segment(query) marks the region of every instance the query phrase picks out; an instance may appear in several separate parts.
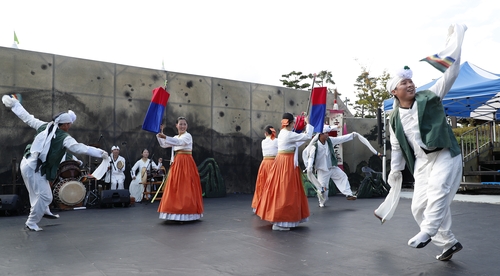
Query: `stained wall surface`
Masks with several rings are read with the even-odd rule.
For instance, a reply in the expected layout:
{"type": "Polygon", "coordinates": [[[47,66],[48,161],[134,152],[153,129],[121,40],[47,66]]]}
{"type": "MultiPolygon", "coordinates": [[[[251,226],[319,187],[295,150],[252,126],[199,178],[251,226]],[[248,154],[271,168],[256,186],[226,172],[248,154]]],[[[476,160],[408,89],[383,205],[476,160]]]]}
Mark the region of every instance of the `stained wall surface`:
{"type": "MultiPolygon", "coordinates": [[[[262,159],[261,146],[264,125],[270,124],[279,129],[282,114],[287,111],[296,114],[306,110],[309,102],[309,91],[210,77],[136,67],[10,48],[0,47],[0,95],[21,93],[23,106],[37,118],[47,121],[60,112],[72,109],[78,116],[69,132],[79,142],[98,146],[109,151],[113,145],[118,145],[127,162],[127,173],[140,156],[142,149],[148,148],[155,161],[158,157],[170,159],[170,149],[160,148],[153,133],[142,130],[143,119],[150,103],[153,88],[163,86],[166,79],[170,96],[164,117],[165,133],[170,136],[176,135],[175,121],[178,116],[185,116],[194,140],[193,157],[198,165],[208,158],[214,158],[222,173],[228,193],[252,193],[258,168],[262,159]]],[[[12,168],[18,166],[26,145],[32,141],[35,132],[14,115],[8,108],[1,106],[0,111],[0,153],[0,183],[13,183],[12,168]]],[[[78,156],[91,171],[100,160],[78,156]]],[[[370,132],[376,123],[372,119],[370,125],[359,128],[359,133],[370,132]]],[[[350,155],[343,158],[348,163],[357,164],[361,160],[354,160],[350,155]]],[[[356,159],[368,159],[370,155],[363,150],[362,156],[354,155],[356,159]]],[[[333,107],[333,95],[329,93],[327,107],[333,107]]],[[[346,143],[346,147],[356,148],[359,144],[355,141],[346,143]]],[[[376,147],[376,137],[371,140],[376,147]]],[[[341,109],[344,104],[339,100],[341,109]]]]}

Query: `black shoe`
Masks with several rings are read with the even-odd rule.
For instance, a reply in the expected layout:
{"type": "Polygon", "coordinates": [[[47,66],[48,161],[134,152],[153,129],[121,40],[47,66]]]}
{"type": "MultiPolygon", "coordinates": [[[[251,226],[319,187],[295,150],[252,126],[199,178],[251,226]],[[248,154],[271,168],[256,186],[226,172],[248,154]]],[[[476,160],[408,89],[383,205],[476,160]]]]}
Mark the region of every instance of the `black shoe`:
{"type": "Polygon", "coordinates": [[[419,243],[419,244],[415,247],[419,249],[424,247],[429,243],[431,242],[431,238],[430,237],[427,241],[419,243]]]}
{"type": "Polygon", "coordinates": [[[454,245],[449,249],[443,253],[439,255],[436,256],[437,260],[443,261],[447,261],[451,259],[453,255],[454,254],[460,251],[463,247],[458,241],[455,245],[454,245]]]}
{"type": "Polygon", "coordinates": [[[357,197],[352,195],[349,195],[345,197],[347,198],[345,199],[350,200],[356,200],[357,198],[357,197]]]}
{"type": "Polygon", "coordinates": [[[427,233],[423,232],[419,232],[418,234],[411,238],[408,242],[408,246],[419,249],[424,247],[431,242],[431,238],[427,233]],[[425,237],[427,237],[427,240],[424,240],[425,237]]]}

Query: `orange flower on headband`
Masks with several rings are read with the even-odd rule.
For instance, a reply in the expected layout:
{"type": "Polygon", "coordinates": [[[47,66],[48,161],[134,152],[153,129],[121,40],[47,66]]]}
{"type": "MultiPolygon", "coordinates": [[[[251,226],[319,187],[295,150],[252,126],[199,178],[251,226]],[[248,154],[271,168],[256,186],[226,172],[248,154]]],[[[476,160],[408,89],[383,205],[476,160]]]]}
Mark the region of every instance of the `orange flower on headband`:
{"type": "Polygon", "coordinates": [[[270,128],[271,132],[272,132],[271,135],[271,140],[274,140],[276,136],[276,132],[274,128],[270,128]]]}
{"type": "Polygon", "coordinates": [[[290,124],[289,119],[282,119],[281,122],[281,129],[285,128],[286,127],[290,124]]]}

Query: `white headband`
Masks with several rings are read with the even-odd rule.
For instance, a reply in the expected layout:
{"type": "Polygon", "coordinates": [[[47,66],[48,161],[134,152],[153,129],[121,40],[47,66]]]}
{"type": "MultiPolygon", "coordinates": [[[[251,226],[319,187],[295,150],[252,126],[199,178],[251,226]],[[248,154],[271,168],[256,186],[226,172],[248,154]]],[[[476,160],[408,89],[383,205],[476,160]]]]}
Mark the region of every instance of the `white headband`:
{"type": "Polygon", "coordinates": [[[328,133],[332,131],[332,129],[330,125],[324,125],[322,133],[328,133]]]}
{"type": "Polygon", "coordinates": [[[72,121],[71,123],[74,123],[77,117],[75,113],[71,110],[67,110],[69,111],[67,112],[69,115],[72,121]]]}
{"type": "Polygon", "coordinates": [[[111,151],[115,150],[119,150],[121,149],[117,146],[113,146],[111,149],[111,151]]]}
{"type": "Polygon", "coordinates": [[[73,122],[70,115],[67,113],[62,113],[56,118],[54,122],[57,124],[71,123],[73,122]]]}
{"type": "Polygon", "coordinates": [[[412,70],[407,66],[405,66],[399,70],[392,79],[387,82],[386,87],[389,93],[393,91],[396,88],[400,81],[407,79],[411,79],[413,74],[412,70]]]}

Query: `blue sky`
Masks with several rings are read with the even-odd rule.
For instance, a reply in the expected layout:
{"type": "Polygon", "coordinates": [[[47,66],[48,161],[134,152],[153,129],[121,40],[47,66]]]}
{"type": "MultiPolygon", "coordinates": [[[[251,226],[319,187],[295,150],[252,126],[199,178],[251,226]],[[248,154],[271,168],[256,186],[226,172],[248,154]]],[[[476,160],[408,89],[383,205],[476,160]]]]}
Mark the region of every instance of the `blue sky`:
{"type": "Polygon", "coordinates": [[[412,1],[382,0],[378,1],[366,0],[339,1],[335,0],[283,0],[223,1],[219,0],[173,1],[166,0],[120,1],[18,1],[4,1],[0,13],[0,46],[11,47],[13,43],[13,30],[17,33],[21,49],[150,68],[161,69],[163,60],[166,71],[171,71],[281,86],[280,76],[295,70],[310,73],[326,70],[331,71],[342,98],[356,99],[353,85],[363,66],[369,69],[374,77],[386,70],[393,73],[399,66],[408,65],[413,69],[415,84],[422,85],[440,76],[440,72],[419,60],[424,57],[438,52],[444,47],[448,26],[453,22],[463,23],[468,26],[463,45],[462,59],[494,73],[500,74],[500,0],[431,0],[412,1]]]}

